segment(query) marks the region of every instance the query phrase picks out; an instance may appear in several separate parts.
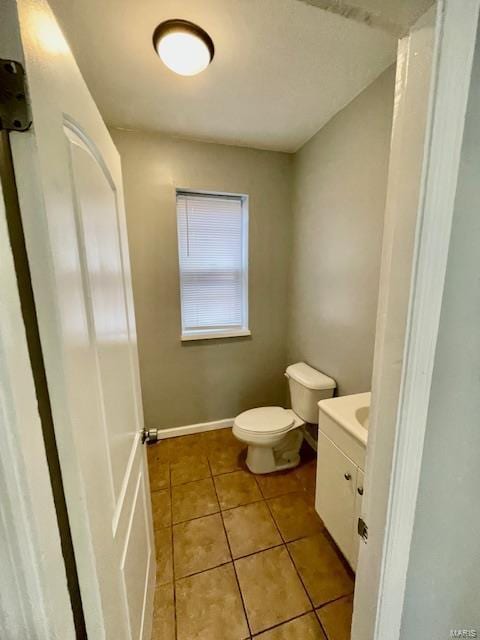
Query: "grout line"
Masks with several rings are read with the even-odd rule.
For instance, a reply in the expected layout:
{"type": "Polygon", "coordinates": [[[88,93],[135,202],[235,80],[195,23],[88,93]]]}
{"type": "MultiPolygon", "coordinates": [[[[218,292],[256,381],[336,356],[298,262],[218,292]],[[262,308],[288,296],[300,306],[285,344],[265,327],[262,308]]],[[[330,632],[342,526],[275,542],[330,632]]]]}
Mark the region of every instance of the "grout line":
{"type": "MultiPolygon", "coordinates": [[[[284,545],[296,572],[301,582],[303,588],[312,606],[312,610],[327,640],[330,640],[326,630],[323,625],[321,620],[317,613],[317,609],[322,608],[327,605],[340,599],[346,597],[346,595],[340,596],[328,602],[323,604],[316,608],[307,588],[290,552],[288,545],[289,543],[285,542],[284,545]]],[[[270,508],[270,506],[266,500],[268,509],[280,535],[283,540],[283,537],[276,522],[274,515],[270,508]]],[[[311,536],[307,535],[288,542],[294,542],[311,536]]]]}
{"type": "Polygon", "coordinates": [[[260,490],[265,500],[271,500],[283,497],[294,494],[301,494],[305,491],[302,489],[303,488],[290,491],[288,491],[270,496],[265,496],[265,495],[262,490],[261,486],[260,485],[260,490]]]}
{"type": "MultiPolygon", "coordinates": [[[[289,544],[291,542],[295,542],[311,536],[313,534],[308,534],[294,539],[287,542],[284,541],[280,533],[279,534],[281,540],[278,544],[274,544],[270,546],[247,553],[237,557],[232,557],[234,561],[249,557],[268,550],[289,544]]],[[[223,518],[223,515],[229,511],[232,511],[238,508],[244,507],[261,502],[266,502],[264,499],[262,500],[244,504],[226,510],[196,517],[189,520],[179,522],[173,524],[173,528],[197,520],[214,516],[219,515],[223,518]]],[[[209,567],[209,568],[194,572],[178,578],[189,577],[209,570],[216,567],[209,567]]],[[[214,566],[221,566],[229,562],[225,562],[214,566]]],[[[169,527],[162,527],[163,529],[169,527]]],[[[276,528],[278,532],[278,527],[276,527],[276,528]]],[[[339,597],[345,597],[344,595],[339,597]]]]}
{"type": "Polygon", "coordinates": [[[257,480],[256,475],[249,471],[249,472],[253,478],[257,487],[259,491],[261,496],[263,497],[263,493],[260,485],[257,480]]]}
{"type": "MultiPolygon", "coordinates": [[[[303,536],[287,542],[285,542],[279,532],[280,540],[281,540],[278,544],[274,544],[236,557],[233,557],[227,534],[227,541],[232,558],[232,559],[214,566],[187,574],[176,578],[178,580],[196,575],[208,571],[217,567],[225,565],[235,561],[250,557],[269,550],[285,546],[291,542],[295,542],[310,537],[311,534],[303,536]]],[[[264,500],[249,503],[220,512],[208,514],[177,523],[173,524],[173,528],[193,521],[218,515],[220,515],[223,521],[223,514],[228,511],[232,511],[238,508],[247,506],[261,502],[267,502],[264,500]]],[[[344,594],[346,595],[339,596],[339,598],[345,597],[350,594],[344,594]]],[[[274,522],[275,527],[278,532],[278,528],[274,522]]],[[[225,532],[226,532],[226,528],[223,522],[225,532]]]]}
{"type": "Polygon", "coordinates": [[[310,595],[301,575],[297,567],[291,554],[287,544],[286,545],[287,552],[292,563],[294,567],[298,577],[311,604],[313,612],[314,610],[315,612],[315,605],[313,600],[310,595]]]}
{"type": "Polygon", "coordinates": [[[223,509],[222,509],[220,505],[220,512],[222,513],[233,510],[234,509],[247,506],[251,504],[257,504],[261,502],[264,502],[266,500],[262,497],[258,498],[249,502],[238,504],[234,506],[230,506],[223,509]]]}
{"type": "Polygon", "coordinates": [[[327,640],[331,640],[329,634],[328,634],[326,629],[323,624],[322,620],[321,620],[317,610],[314,610],[315,615],[318,622],[323,632],[325,637],[327,640]]]}
{"type": "MultiPolygon", "coordinates": [[[[246,470],[240,467],[238,468],[232,469],[228,471],[225,471],[217,473],[214,474],[212,470],[212,477],[216,477],[223,476],[239,472],[240,471],[244,471],[246,470]]],[[[209,463],[210,465],[210,461],[208,459],[209,463]]]]}
{"type": "Polygon", "coordinates": [[[164,488],[152,490],[150,491],[151,495],[153,495],[159,493],[163,491],[169,491],[170,487],[166,487],[164,488]]]}
{"type": "Polygon", "coordinates": [[[175,569],[174,551],[173,528],[173,506],[172,493],[171,474],[172,472],[170,463],[168,463],[169,467],[169,485],[170,507],[170,518],[171,522],[170,527],[171,551],[172,572],[173,588],[173,598],[174,620],[174,638],[177,639],[177,611],[176,592],[175,569]]]}
{"type": "Polygon", "coordinates": [[[256,550],[256,551],[245,554],[232,559],[234,562],[237,561],[241,560],[245,558],[248,558],[268,550],[279,548],[279,547],[284,546],[284,542],[282,540],[279,544],[275,544],[271,546],[256,550]]]}
{"type": "Polygon", "coordinates": [[[353,595],[353,590],[352,592],[339,596],[321,604],[315,610],[317,611],[326,607],[327,606],[332,604],[338,601],[349,597],[353,595]]]}
{"type": "MultiPolygon", "coordinates": [[[[315,612],[315,608],[312,600],[306,588],[290,553],[288,546],[288,544],[284,541],[282,546],[284,546],[287,552],[291,562],[300,580],[300,582],[308,599],[312,607],[310,611],[304,612],[298,616],[289,620],[284,621],[277,626],[284,624],[289,621],[296,619],[312,611],[318,621],[320,626],[326,637],[327,637],[324,629],[318,617],[315,612]]],[[[284,540],[283,536],[276,521],[273,513],[267,500],[265,500],[266,505],[271,517],[278,532],[282,540],[284,540]]]]}
{"type": "Polygon", "coordinates": [[[184,575],[176,577],[175,579],[177,582],[185,579],[194,577],[213,570],[233,563],[232,559],[229,560],[210,567],[184,575]]]}
{"type": "MultiPolygon", "coordinates": [[[[230,506],[222,509],[219,503],[218,496],[215,485],[214,486],[215,492],[217,497],[217,501],[219,505],[219,509],[220,510],[193,517],[175,522],[174,523],[172,519],[172,526],[174,526],[213,515],[220,513],[222,514],[226,512],[231,511],[238,508],[247,506],[251,504],[257,504],[261,502],[267,502],[273,498],[266,499],[262,497],[251,501],[233,506],[230,506]]],[[[297,538],[293,538],[292,540],[285,541],[281,533],[280,534],[282,541],[289,543],[312,535],[316,535],[316,533],[311,533],[306,535],[302,535],[297,538]]],[[[167,528],[165,527],[157,527],[160,528],[167,528]]],[[[165,489],[161,490],[165,492],[165,489]]]]}
{"type": "MultiPolygon", "coordinates": [[[[288,547],[288,543],[284,540],[284,545],[285,547],[291,562],[299,579],[302,586],[307,597],[311,604],[313,612],[315,608],[313,601],[299,572],[288,547]]],[[[284,538],[278,526],[273,513],[267,501],[267,507],[276,526],[283,541],[284,538]]]]}
{"type": "Polygon", "coordinates": [[[171,485],[172,488],[176,488],[185,486],[189,484],[193,484],[195,482],[200,482],[204,480],[212,479],[212,476],[206,476],[204,477],[198,478],[194,480],[189,480],[185,482],[176,483],[171,485]]]}
{"type": "Polygon", "coordinates": [[[172,526],[174,527],[178,525],[184,524],[191,521],[198,520],[203,518],[221,513],[221,511],[220,510],[212,512],[203,514],[204,515],[196,516],[188,519],[177,521],[179,522],[173,522],[172,520],[172,526]]]}
{"type": "Polygon", "coordinates": [[[210,478],[212,478],[212,477],[211,473],[210,475],[197,478],[193,480],[189,480],[182,482],[174,483],[176,484],[171,483],[171,486],[174,487],[184,486],[184,485],[203,480],[210,478]]]}
{"type": "MultiPolygon", "coordinates": [[[[315,610],[309,610],[297,615],[296,615],[281,622],[261,630],[256,635],[252,636],[253,640],[259,635],[264,633],[275,629],[290,622],[297,620],[307,615],[313,614],[318,620],[318,618],[315,613],[315,610]]],[[[322,629],[323,631],[323,626],[322,629]]]]}
{"type": "Polygon", "coordinates": [[[182,483],[174,485],[171,485],[171,489],[176,488],[181,486],[184,487],[190,484],[195,484],[193,483],[201,482],[207,480],[213,480],[213,478],[210,474],[209,476],[203,478],[195,479],[197,480],[192,480],[182,483]]]}
{"type": "MultiPolygon", "coordinates": [[[[249,621],[245,604],[244,599],[239,580],[235,564],[228,537],[228,535],[222,515],[221,514],[221,519],[223,528],[229,551],[230,555],[232,559],[232,564],[237,586],[240,596],[244,613],[245,618],[247,625],[248,632],[250,639],[252,636],[252,632],[249,621]]],[[[215,482],[213,482],[216,496],[219,504],[220,503],[215,482]]],[[[210,462],[207,457],[208,463],[211,471],[210,462]]]]}
{"type": "MultiPolygon", "coordinates": [[[[253,477],[262,497],[261,499],[224,509],[221,508],[215,481],[216,477],[235,473],[243,470],[233,470],[213,475],[209,457],[201,455],[206,459],[211,476],[175,485],[180,486],[211,478],[220,511],[188,519],[177,523],[173,523],[173,502],[172,498],[173,486],[171,480],[172,473],[170,460],[160,463],[169,465],[169,484],[166,488],[155,491],[168,491],[170,496],[170,514],[172,522],[169,527],[171,534],[173,583],[174,595],[174,609],[175,639],[178,635],[177,628],[176,581],[197,575],[228,564],[232,564],[249,632],[249,639],[254,640],[255,637],[251,629],[241,588],[235,564],[236,561],[276,548],[285,547],[291,561],[298,576],[312,608],[300,614],[260,631],[260,634],[283,625],[313,612],[324,634],[328,637],[317,611],[352,594],[345,594],[321,604],[316,609],[290,552],[288,544],[308,537],[314,534],[308,534],[292,540],[286,541],[280,530],[268,501],[289,495],[307,492],[304,487],[299,491],[291,491],[268,498],[264,496],[262,489],[254,473],[253,477]],[[173,533],[174,526],[217,514],[220,515],[226,540],[231,558],[228,562],[222,563],[213,567],[177,578],[175,572],[173,533]],[[224,520],[224,513],[251,504],[256,504],[260,502],[264,502],[282,541],[282,543],[235,558],[233,556],[224,520]]],[[[168,527],[160,527],[163,529],[168,527]]]]}

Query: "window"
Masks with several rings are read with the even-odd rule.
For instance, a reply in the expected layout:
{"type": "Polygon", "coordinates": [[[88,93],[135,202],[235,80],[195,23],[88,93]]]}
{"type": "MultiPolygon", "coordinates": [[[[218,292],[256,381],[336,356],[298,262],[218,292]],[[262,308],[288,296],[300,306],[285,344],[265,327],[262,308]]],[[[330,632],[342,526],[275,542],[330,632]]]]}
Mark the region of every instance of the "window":
{"type": "Polygon", "coordinates": [[[177,222],[180,276],[182,329],[182,340],[228,337],[249,335],[248,322],[248,202],[247,196],[220,194],[209,194],[177,191],[177,222]]]}

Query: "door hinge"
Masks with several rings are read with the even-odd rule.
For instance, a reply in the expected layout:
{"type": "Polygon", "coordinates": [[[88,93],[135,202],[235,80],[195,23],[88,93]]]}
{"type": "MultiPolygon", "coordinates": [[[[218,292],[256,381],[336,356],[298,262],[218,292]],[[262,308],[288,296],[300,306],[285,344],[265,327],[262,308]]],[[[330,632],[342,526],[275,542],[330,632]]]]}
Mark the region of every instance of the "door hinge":
{"type": "Polygon", "coordinates": [[[159,439],[158,434],[158,429],[154,428],[150,429],[144,428],[142,431],[142,444],[152,444],[156,443],[159,439]]]}
{"type": "Polygon", "coordinates": [[[366,543],[368,539],[368,527],[364,520],[360,517],[358,520],[358,524],[357,528],[358,534],[364,541],[366,543]]]}
{"type": "Polygon", "coordinates": [[[30,128],[32,121],[29,106],[27,100],[26,76],[23,67],[19,62],[12,60],[0,58],[0,130],[13,131],[26,131],[30,128]]]}

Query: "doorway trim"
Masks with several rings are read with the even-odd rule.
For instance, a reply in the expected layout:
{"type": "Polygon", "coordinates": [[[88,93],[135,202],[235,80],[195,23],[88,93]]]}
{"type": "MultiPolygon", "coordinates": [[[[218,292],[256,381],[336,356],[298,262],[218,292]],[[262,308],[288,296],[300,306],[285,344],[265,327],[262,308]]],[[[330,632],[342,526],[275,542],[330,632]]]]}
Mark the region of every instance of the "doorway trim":
{"type": "MultiPolygon", "coordinates": [[[[400,392],[398,403],[388,503],[371,508],[386,508],[385,537],[375,537],[376,549],[370,550],[370,565],[359,566],[363,574],[357,581],[361,589],[367,587],[367,573],[375,574],[372,557],[380,558],[380,572],[375,611],[355,611],[352,640],[365,640],[357,629],[366,628],[365,618],[372,616],[374,633],[372,640],[398,640],[400,635],[406,583],[419,486],[435,355],[446,272],[465,119],[476,39],[480,0],[439,0],[437,4],[436,39],[433,68],[434,79],[430,104],[417,225],[400,392]]],[[[376,450],[369,463],[375,467],[377,457],[381,452],[376,450]]],[[[383,391],[380,385],[377,401],[383,391]]]]}

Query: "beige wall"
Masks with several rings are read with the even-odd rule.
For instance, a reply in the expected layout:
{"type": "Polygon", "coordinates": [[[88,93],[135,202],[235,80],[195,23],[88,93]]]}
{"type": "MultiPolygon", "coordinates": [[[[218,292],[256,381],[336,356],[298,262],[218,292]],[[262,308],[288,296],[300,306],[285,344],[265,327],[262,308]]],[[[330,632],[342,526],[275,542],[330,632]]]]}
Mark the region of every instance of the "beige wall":
{"type": "Polygon", "coordinates": [[[340,393],[356,393],[370,388],[387,170],[393,101],[394,70],[388,70],[319,132],[295,155],[187,141],[158,134],[111,129],[112,136],[122,156],[145,417],[148,427],[169,427],[233,417],[242,410],[265,404],[282,404],[285,399],[284,367],[289,362],[303,360],[337,379],[340,393]],[[181,343],[175,196],[176,187],[249,194],[250,213],[249,240],[249,299],[251,337],[181,343]]]}
{"type": "Polygon", "coordinates": [[[142,390],[146,423],[150,427],[169,427],[232,417],[242,410],[264,404],[279,404],[284,400],[284,370],[286,359],[287,275],[290,240],[291,155],[179,140],[151,133],[114,130],[110,132],[122,158],[139,350],[142,390]],[[175,187],[243,193],[249,194],[249,285],[251,337],[181,343],[175,196],[175,187]]]}
{"type": "Polygon", "coordinates": [[[394,69],[390,68],[323,128],[296,154],[294,164],[293,223],[293,244],[291,256],[288,355],[289,362],[302,360],[337,379],[341,395],[369,390],[371,382],[378,286],[394,89],[394,69]]]}

